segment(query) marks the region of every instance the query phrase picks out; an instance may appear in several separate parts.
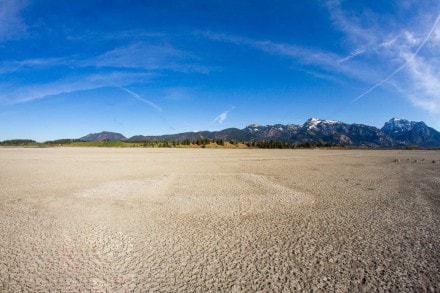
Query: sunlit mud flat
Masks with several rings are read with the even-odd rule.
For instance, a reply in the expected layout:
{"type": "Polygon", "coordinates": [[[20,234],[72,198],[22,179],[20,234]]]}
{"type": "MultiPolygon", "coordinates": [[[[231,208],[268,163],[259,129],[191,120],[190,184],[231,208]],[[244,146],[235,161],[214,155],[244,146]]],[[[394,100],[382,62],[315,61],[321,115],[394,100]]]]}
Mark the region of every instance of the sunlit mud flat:
{"type": "Polygon", "coordinates": [[[219,291],[296,291],[300,290],[337,291],[440,291],[440,151],[286,150],[130,149],[106,148],[50,148],[44,149],[0,148],[0,291],[114,291],[118,292],[173,291],[219,291]]]}

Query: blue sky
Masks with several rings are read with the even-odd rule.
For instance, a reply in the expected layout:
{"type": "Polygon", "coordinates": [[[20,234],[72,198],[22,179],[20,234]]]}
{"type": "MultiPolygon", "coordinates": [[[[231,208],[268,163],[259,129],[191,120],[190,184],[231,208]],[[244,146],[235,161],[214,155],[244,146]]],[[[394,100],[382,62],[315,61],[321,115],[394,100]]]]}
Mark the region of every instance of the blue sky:
{"type": "Polygon", "coordinates": [[[128,137],[139,134],[151,135],[203,130],[216,130],[232,127],[242,128],[253,123],[263,124],[288,123],[301,124],[311,117],[339,120],[349,123],[362,123],[380,127],[393,116],[425,123],[440,130],[440,4],[439,0],[360,1],[275,1],[271,0],[199,1],[110,1],[0,0],[0,139],[29,138],[41,141],[59,138],[77,138],[92,132],[109,131],[121,132],[128,137]]]}

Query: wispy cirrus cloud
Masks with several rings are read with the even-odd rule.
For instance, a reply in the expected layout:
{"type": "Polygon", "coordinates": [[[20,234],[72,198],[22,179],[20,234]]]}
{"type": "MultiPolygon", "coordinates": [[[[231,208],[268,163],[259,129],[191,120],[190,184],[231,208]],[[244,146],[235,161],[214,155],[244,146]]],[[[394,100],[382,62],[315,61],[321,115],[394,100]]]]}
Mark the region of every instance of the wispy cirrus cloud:
{"type": "Polygon", "coordinates": [[[435,69],[440,67],[440,27],[439,23],[440,5],[437,1],[429,1],[423,5],[416,1],[408,0],[402,5],[396,6],[395,14],[386,17],[365,6],[357,11],[345,10],[347,2],[340,0],[331,0],[324,3],[329,13],[331,23],[335,28],[343,33],[342,47],[338,52],[306,47],[296,44],[281,43],[268,40],[258,40],[237,36],[206,31],[199,34],[213,41],[230,43],[239,46],[247,46],[272,55],[290,59],[295,62],[310,67],[305,72],[313,72],[315,76],[330,79],[335,75],[339,80],[341,75],[370,86],[353,99],[352,103],[364,98],[380,87],[387,85],[390,91],[396,87],[417,107],[432,113],[440,113],[440,91],[438,87],[440,79],[440,71],[435,69]],[[428,6],[429,10],[423,9],[428,6]],[[403,16],[407,17],[402,21],[403,16]]]}
{"type": "Polygon", "coordinates": [[[138,42],[125,46],[117,47],[102,54],[88,59],[81,62],[81,65],[86,66],[93,66],[99,68],[105,67],[116,68],[125,68],[149,70],[168,70],[180,72],[192,72],[205,73],[209,72],[209,68],[206,66],[199,63],[196,56],[192,53],[183,50],[177,49],[173,46],[169,44],[151,44],[142,42],[138,42]]]}
{"type": "Polygon", "coordinates": [[[304,65],[313,67],[314,76],[329,77],[331,80],[331,74],[340,73],[347,77],[363,80],[373,80],[378,76],[375,72],[365,67],[362,71],[357,68],[362,66],[358,63],[354,62],[350,64],[345,64],[351,59],[358,55],[362,54],[366,51],[359,49],[350,55],[346,56],[330,51],[326,51],[314,48],[309,48],[293,44],[275,42],[268,40],[258,40],[231,35],[205,31],[197,33],[213,41],[224,42],[234,44],[238,46],[247,46],[271,55],[289,59],[293,62],[304,65]]]}
{"type": "Polygon", "coordinates": [[[26,34],[27,27],[25,23],[21,17],[21,12],[27,5],[27,1],[23,0],[13,0],[15,1],[2,0],[0,3],[0,42],[7,40],[16,38],[26,34]]]}
{"type": "Polygon", "coordinates": [[[210,69],[206,66],[199,64],[196,57],[189,53],[175,48],[171,45],[154,45],[141,42],[114,48],[92,57],[82,58],[78,56],[69,56],[53,58],[34,58],[19,60],[10,60],[0,63],[0,75],[7,79],[8,74],[16,74],[27,75],[35,77],[45,70],[50,70],[56,73],[52,76],[53,81],[49,82],[41,81],[20,85],[4,82],[0,83],[0,89],[3,89],[0,100],[9,103],[22,103],[55,95],[99,88],[107,86],[112,82],[119,85],[122,90],[139,100],[150,105],[157,110],[162,109],[155,104],[148,101],[126,88],[129,84],[140,82],[146,77],[150,78],[162,71],[166,70],[184,73],[192,72],[206,74],[210,69]],[[52,70],[56,67],[56,71],[52,70]]]}
{"type": "Polygon", "coordinates": [[[434,32],[433,36],[433,40],[436,46],[439,46],[440,44],[440,26],[438,26],[434,32]]]}
{"type": "Polygon", "coordinates": [[[89,90],[102,87],[95,82],[88,79],[77,79],[67,78],[47,83],[39,84],[30,84],[18,87],[12,84],[2,84],[0,88],[2,94],[0,94],[0,101],[5,104],[19,104],[63,94],[86,90],[89,90]]]}
{"type": "Polygon", "coordinates": [[[231,35],[209,31],[205,31],[201,32],[197,32],[197,34],[206,38],[212,41],[230,43],[239,46],[247,46],[257,50],[259,50],[272,55],[291,58],[296,60],[299,62],[307,64],[318,64],[327,65],[334,62],[334,58],[339,56],[331,52],[327,52],[320,50],[307,48],[292,44],[275,42],[270,40],[260,40],[243,37],[235,35],[231,35]]]}
{"type": "Polygon", "coordinates": [[[407,89],[406,93],[409,99],[418,107],[426,110],[431,114],[440,114],[440,76],[437,69],[440,68],[440,62],[433,63],[431,62],[428,63],[424,58],[415,56],[408,56],[406,65],[408,73],[411,79],[412,85],[411,89],[407,89]]]}
{"type": "Polygon", "coordinates": [[[18,87],[14,84],[10,83],[4,83],[0,85],[0,102],[6,104],[16,104],[23,103],[55,96],[62,94],[74,93],[74,92],[91,90],[101,88],[108,87],[110,82],[111,83],[126,85],[136,81],[140,79],[144,79],[149,77],[144,73],[108,72],[106,73],[100,73],[83,75],[59,79],[48,83],[37,83],[25,85],[18,87]]]}
{"type": "Polygon", "coordinates": [[[24,70],[35,70],[47,68],[57,66],[68,66],[73,61],[69,61],[67,58],[61,57],[63,58],[35,58],[19,60],[13,60],[5,61],[0,63],[0,74],[4,74],[11,73],[24,70]]]}
{"type": "Polygon", "coordinates": [[[180,59],[184,57],[185,53],[168,45],[155,45],[140,43],[136,43],[128,46],[118,47],[104,53],[96,57],[91,58],[83,63],[86,65],[91,65],[97,67],[135,68],[153,69],[164,68],[174,68],[180,59]]]}
{"type": "Polygon", "coordinates": [[[352,52],[347,56],[342,58],[337,61],[339,63],[343,63],[348,61],[355,57],[364,53],[365,53],[365,50],[363,49],[359,49],[359,48],[357,49],[352,52]]]}
{"type": "MultiPolygon", "coordinates": [[[[410,44],[417,44],[418,48],[413,52],[409,53],[403,48],[401,54],[405,62],[382,80],[377,83],[356,98],[351,101],[354,102],[362,98],[392,78],[401,71],[409,66],[409,73],[413,80],[417,82],[419,88],[421,87],[422,90],[434,100],[427,104],[433,105],[428,110],[432,112],[437,110],[439,105],[434,102],[440,98],[440,93],[438,83],[439,77],[434,75],[433,71],[429,70],[430,67],[422,61],[422,58],[417,58],[419,53],[428,41],[440,22],[440,14],[435,21],[431,29],[427,34],[423,41],[418,40],[408,32],[405,33],[407,39],[410,44]]],[[[416,105],[420,105],[419,103],[415,103],[416,105]]],[[[426,103],[422,103],[422,105],[426,105],[426,103]]]]}
{"type": "Polygon", "coordinates": [[[336,28],[345,33],[345,37],[353,44],[372,47],[371,46],[380,42],[380,39],[384,38],[384,37],[371,20],[375,17],[371,13],[365,14],[368,12],[361,12],[365,15],[354,14],[352,11],[348,12],[341,7],[344,1],[338,0],[331,0],[324,2],[329,12],[331,22],[336,28]]]}
{"type": "Polygon", "coordinates": [[[131,30],[112,31],[108,32],[104,31],[90,31],[82,32],[79,34],[70,33],[70,34],[66,36],[66,40],[75,42],[98,43],[105,41],[121,41],[127,43],[133,42],[133,40],[142,40],[147,42],[161,40],[167,37],[168,35],[162,32],[152,31],[147,31],[140,29],[129,29],[131,30]]]}
{"type": "Polygon", "coordinates": [[[364,68],[368,68],[382,74],[372,85],[351,101],[355,102],[368,96],[378,88],[387,84],[392,85],[411,101],[414,106],[425,110],[431,113],[440,113],[440,92],[439,88],[440,72],[434,69],[440,67],[439,53],[440,37],[440,3],[431,0],[421,6],[419,1],[406,1],[399,8],[404,15],[409,10],[411,10],[411,17],[402,22],[402,16],[398,15],[384,22],[371,11],[356,14],[351,11],[345,11],[343,7],[344,1],[336,0],[326,2],[334,26],[345,34],[345,38],[354,46],[362,49],[362,53],[371,54],[376,61],[372,64],[364,63],[364,68]],[[430,6],[429,10],[423,9],[430,6]],[[395,78],[398,74],[399,78],[395,78]]]}
{"type": "Polygon", "coordinates": [[[225,111],[221,113],[207,125],[211,125],[216,123],[221,124],[228,118],[228,116],[229,112],[236,108],[235,107],[231,107],[230,109],[225,111]]]}

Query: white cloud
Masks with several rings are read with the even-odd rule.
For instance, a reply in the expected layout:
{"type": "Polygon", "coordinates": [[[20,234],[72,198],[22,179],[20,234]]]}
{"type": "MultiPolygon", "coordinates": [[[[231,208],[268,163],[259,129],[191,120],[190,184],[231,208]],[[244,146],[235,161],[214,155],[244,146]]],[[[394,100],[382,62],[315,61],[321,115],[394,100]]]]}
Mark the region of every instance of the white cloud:
{"type": "Polygon", "coordinates": [[[34,58],[32,59],[28,59],[12,61],[2,62],[0,68],[0,74],[4,74],[19,71],[25,69],[39,69],[53,66],[66,65],[72,63],[65,58],[34,58]]]}
{"type": "Polygon", "coordinates": [[[407,56],[407,70],[412,82],[412,87],[411,92],[416,92],[408,95],[408,96],[415,106],[422,108],[431,113],[435,113],[440,114],[440,74],[438,71],[440,64],[428,64],[422,57],[412,56],[407,56]]]}
{"type": "MultiPolygon", "coordinates": [[[[272,55],[290,59],[296,63],[306,65],[313,68],[314,76],[329,76],[342,73],[345,76],[356,79],[370,81],[376,80],[380,77],[376,72],[363,64],[353,61],[348,64],[339,60],[346,61],[354,58],[355,56],[363,54],[365,50],[361,48],[353,51],[350,56],[342,56],[336,53],[327,51],[323,51],[319,49],[306,48],[301,46],[283,43],[279,43],[266,40],[264,41],[223,34],[219,34],[211,32],[203,32],[199,34],[213,41],[224,42],[234,44],[238,46],[248,46],[272,55]],[[316,74],[318,70],[322,74],[316,74]]],[[[310,72],[306,70],[304,72],[310,72]]]]}
{"type": "Polygon", "coordinates": [[[138,68],[155,69],[163,67],[165,62],[169,66],[173,66],[173,62],[181,56],[183,55],[183,52],[177,50],[170,46],[162,46],[138,43],[125,47],[118,47],[88,61],[92,65],[98,67],[107,67],[130,68],[138,68]]]}
{"type": "MultiPolygon", "coordinates": [[[[398,88],[400,93],[407,97],[414,106],[424,110],[431,114],[440,114],[440,106],[440,63],[437,44],[440,44],[440,15],[432,14],[440,8],[433,0],[431,4],[416,2],[408,3],[405,7],[399,6],[400,12],[406,9],[405,16],[410,10],[412,16],[404,21],[398,17],[394,18],[390,16],[385,19],[371,14],[367,16],[362,12],[344,11],[342,7],[342,1],[335,0],[326,3],[334,25],[345,34],[347,41],[358,47],[365,43],[369,45],[363,47],[375,60],[370,64],[363,62],[364,68],[370,68],[378,73],[385,72],[392,72],[378,80],[369,88],[351,101],[355,102],[365,97],[378,88],[389,83],[398,88]],[[368,26],[361,24],[368,22],[368,26]],[[425,9],[429,5],[429,10],[425,9]]],[[[356,51],[341,60],[350,60],[356,55],[356,51]]],[[[363,70],[362,66],[357,69],[363,70]]]]}
{"type": "Polygon", "coordinates": [[[187,100],[191,99],[195,95],[194,91],[198,89],[187,87],[170,87],[163,90],[163,98],[169,100],[176,101],[187,100]]]}
{"type": "Polygon", "coordinates": [[[347,56],[343,58],[338,60],[338,63],[343,63],[348,61],[355,57],[364,53],[365,53],[365,50],[363,49],[356,49],[347,56]]]}
{"type": "MultiPolygon", "coordinates": [[[[121,89],[138,100],[143,102],[160,111],[160,107],[124,87],[133,82],[137,82],[154,75],[162,69],[180,72],[205,72],[210,71],[206,68],[193,63],[194,57],[187,53],[176,49],[169,45],[150,45],[139,43],[125,47],[119,47],[87,60],[76,59],[72,57],[50,58],[38,58],[0,62],[0,75],[4,81],[0,83],[0,102],[7,103],[22,103],[66,93],[88,90],[109,86],[109,83],[115,83],[122,87],[121,89]],[[7,81],[8,74],[18,72],[37,76],[44,69],[51,68],[57,66],[61,68],[58,72],[71,73],[75,69],[74,74],[67,78],[55,77],[53,82],[37,83],[19,86],[7,81]],[[81,73],[85,70],[92,73],[81,73]]],[[[173,93],[176,98],[177,93],[173,93]]]]}
{"type": "Polygon", "coordinates": [[[223,112],[213,120],[210,124],[210,125],[217,122],[220,124],[222,124],[227,118],[229,111],[224,111],[226,112],[223,112]]]}
{"type": "Polygon", "coordinates": [[[87,80],[81,80],[64,79],[66,80],[61,80],[44,84],[37,84],[24,86],[17,88],[12,86],[6,87],[8,86],[3,85],[1,89],[2,93],[0,96],[0,100],[4,103],[14,104],[23,103],[58,95],[60,94],[69,93],[77,91],[93,89],[99,87],[94,83],[87,80]]]}
{"type": "MultiPolygon", "coordinates": [[[[312,66],[315,76],[332,76],[340,74],[373,85],[351,101],[356,102],[390,81],[401,83],[400,88],[405,89],[405,94],[415,106],[433,113],[439,111],[440,105],[439,97],[440,93],[440,72],[435,68],[440,68],[440,61],[435,61],[435,56],[439,56],[437,51],[428,56],[426,50],[422,52],[427,42],[440,44],[440,28],[439,24],[440,16],[434,17],[430,15],[415,15],[413,20],[403,22],[399,19],[388,18],[384,23],[381,18],[371,13],[359,12],[358,14],[344,11],[341,6],[341,0],[327,1],[327,6],[334,26],[343,32],[348,43],[355,47],[348,55],[342,56],[337,53],[302,47],[302,46],[250,39],[209,32],[202,33],[202,35],[214,41],[226,42],[240,46],[249,46],[273,55],[290,58],[298,63],[312,66]],[[394,80],[398,73],[406,74],[407,79],[394,80]],[[366,55],[361,58],[353,59],[361,55],[366,55]],[[431,27],[426,26],[428,19],[431,27]],[[389,74],[384,76],[384,72],[390,72],[389,74]]],[[[421,10],[421,13],[433,13],[428,11],[421,10]]],[[[227,117],[227,113],[216,118],[227,117]]]]}
{"type": "Polygon", "coordinates": [[[338,29],[345,33],[346,38],[351,42],[356,45],[361,45],[359,44],[370,46],[378,43],[378,40],[382,38],[381,32],[374,27],[371,22],[372,15],[370,14],[366,16],[352,13],[347,13],[342,9],[340,0],[334,0],[328,1],[326,3],[327,8],[330,13],[330,16],[333,23],[338,29]],[[363,18],[368,18],[370,25],[368,26],[361,22],[365,19],[363,18]]]}
{"type": "MultiPolygon", "coordinates": [[[[430,30],[421,42],[418,41],[415,43],[420,44],[414,52],[408,52],[406,46],[400,48],[404,63],[389,75],[369,89],[351,101],[355,102],[362,98],[392,78],[398,73],[404,69],[407,69],[411,78],[411,82],[413,83],[413,89],[419,89],[426,95],[415,95],[409,94],[406,96],[410,97],[414,105],[429,111],[430,112],[437,112],[438,108],[440,108],[440,89],[439,82],[440,80],[439,73],[434,73],[429,64],[423,61],[423,57],[419,57],[418,55],[430,38],[436,29],[440,21],[440,14],[436,19],[430,30]],[[414,97],[421,96],[418,100],[420,102],[415,102],[414,97]]],[[[414,43],[411,40],[410,43],[414,43]]]]}
{"type": "Polygon", "coordinates": [[[271,54],[296,59],[304,63],[323,64],[334,63],[335,57],[340,57],[335,54],[330,52],[324,52],[290,44],[273,42],[268,40],[258,40],[236,36],[216,33],[212,32],[201,32],[200,35],[214,41],[229,43],[241,46],[248,46],[265,52],[271,54]]]}
{"type": "Polygon", "coordinates": [[[420,43],[420,39],[415,36],[414,35],[412,32],[406,31],[404,33],[406,40],[409,44],[414,46],[419,44],[420,43]]]}
{"type": "Polygon", "coordinates": [[[432,39],[433,41],[436,45],[440,45],[440,26],[437,26],[437,27],[435,31],[432,39]]]}
{"type": "Polygon", "coordinates": [[[21,0],[0,0],[0,42],[7,40],[16,38],[21,36],[26,33],[27,28],[20,15],[21,11],[26,7],[27,1],[21,0]]]}
{"type": "Polygon", "coordinates": [[[217,116],[214,120],[209,123],[209,125],[211,125],[218,122],[220,124],[222,124],[228,117],[229,112],[235,108],[236,107],[232,107],[228,110],[223,112],[217,116]]]}
{"type": "Polygon", "coordinates": [[[17,87],[13,84],[4,84],[0,85],[0,102],[7,104],[14,104],[23,103],[58,95],[63,94],[100,88],[107,87],[111,84],[115,83],[125,85],[129,84],[137,80],[147,78],[148,74],[134,73],[110,72],[111,73],[85,75],[67,78],[48,83],[40,84],[33,84],[17,87]]]}
{"type": "Polygon", "coordinates": [[[386,49],[388,49],[392,48],[395,44],[397,40],[396,36],[395,38],[394,36],[393,38],[386,40],[379,44],[379,48],[382,47],[386,49]]]}
{"type": "Polygon", "coordinates": [[[188,72],[207,73],[211,70],[208,67],[198,64],[196,56],[188,52],[177,49],[171,45],[165,44],[151,44],[140,42],[127,46],[115,48],[100,55],[81,62],[80,63],[81,66],[93,66],[99,68],[105,67],[114,68],[128,68],[150,70],[170,70],[180,72],[188,72]]]}

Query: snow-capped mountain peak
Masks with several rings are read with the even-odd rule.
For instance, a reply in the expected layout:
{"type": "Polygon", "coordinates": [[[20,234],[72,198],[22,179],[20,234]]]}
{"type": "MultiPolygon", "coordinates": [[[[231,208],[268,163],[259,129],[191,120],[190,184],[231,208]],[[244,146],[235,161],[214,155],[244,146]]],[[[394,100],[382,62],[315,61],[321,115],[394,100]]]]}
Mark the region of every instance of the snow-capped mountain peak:
{"type": "Polygon", "coordinates": [[[249,125],[245,128],[249,130],[249,132],[253,133],[257,132],[261,130],[262,126],[258,124],[253,124],[249,125]]]}
{"type": "Polygon", "coordinates": [[[391,120],[385,123],[381,130],[384,133],[402,145],[410,145],[433,146],[438,145],[440,140],[440,133],[434,129],[429,127],[423,122],[409,121],[405,119],[393,118],[391,120]]]}
{"type": "Polygon", "coordinates": [[[382,129],[385,132],[389,134],[391,133],[395,133],[404,132],[412,130],[416,122],[411,122],[405,119],[401,119],[396,117],[393,118],[388,121],[390,122],[386,122],[382,129]]]}
{"type": "Polygon", "coordinates": [[[318,125],[322,124],[331,125],[339,123],[339,121],[333,120],[328,120],[316,118],[311,118],[307,120],[304,125],[305,126],[310,130],[316,129],[318,126],[318,125]]]}

